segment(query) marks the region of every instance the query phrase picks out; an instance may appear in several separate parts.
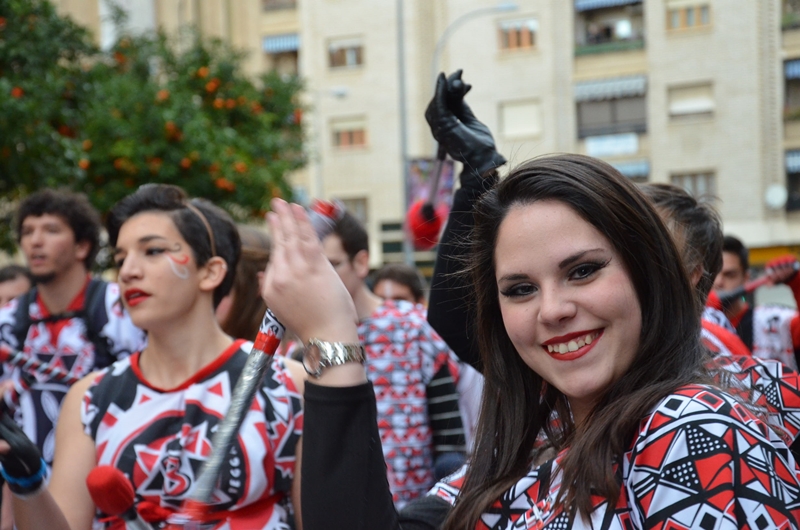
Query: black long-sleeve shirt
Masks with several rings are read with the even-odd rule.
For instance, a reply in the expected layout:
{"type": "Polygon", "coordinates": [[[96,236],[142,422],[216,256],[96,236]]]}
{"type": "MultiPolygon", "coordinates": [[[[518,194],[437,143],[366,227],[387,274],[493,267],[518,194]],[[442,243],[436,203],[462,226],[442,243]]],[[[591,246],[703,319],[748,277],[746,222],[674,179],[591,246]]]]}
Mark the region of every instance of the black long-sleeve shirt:
{"type": "Polygon", "coordinates": [[[377,417],[375,395],[371,383],[350,387],[326,387],[307,382],[305,388],[305,411],[303,443],[303,463],[301,473],[302,505],[302,518],[304,530],[331,530],[331,522],[335,521],[335,528],[351,530],[435,530],[440,528],[451,508],[444,500],[433,497],[423,497],[412,502],[399,513],[395,510],[386,475],[386,468],[377,427],[377,417]]]}

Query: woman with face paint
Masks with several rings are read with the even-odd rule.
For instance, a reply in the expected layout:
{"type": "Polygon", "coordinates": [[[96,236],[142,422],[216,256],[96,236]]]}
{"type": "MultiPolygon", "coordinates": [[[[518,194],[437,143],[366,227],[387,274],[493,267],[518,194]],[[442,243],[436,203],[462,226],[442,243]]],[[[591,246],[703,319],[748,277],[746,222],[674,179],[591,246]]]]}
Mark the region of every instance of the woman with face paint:
{"type": "MultiPolygon", "coordinates": [[[[15,492],[13,503],[19,529],[58,529],[121,528],[121,519],[98,512],[86,485],[86,477],[95,466],[113,466],[124,474],[135,492],[135,510],[156,527],[162,527],[183,505],[209,452],[211,438],[229,407],[232,390],[244,366],[252,343],[230,338],[215,321],[214,308],[232,287],[241,246],[237,228],[227,214],[205,200],[189,200],[179,187],[149,184],[118,203],[110,212],[107,225],[124,304],[135,324],[148,332],[147,348],[76,384],[65,399],[57,431],[56,455],[50,484],[45,487],[36,455],[26,446],[24,436],[4,419],[1,428],[4,471],[15,492]]],[[[302,430],[301,399],[304,375],[302,366],[290,360],[275,359],[264,379],[220,475],[211,513],[202,528],[285,529],[299,508],[298,443],[302,430]]]]}

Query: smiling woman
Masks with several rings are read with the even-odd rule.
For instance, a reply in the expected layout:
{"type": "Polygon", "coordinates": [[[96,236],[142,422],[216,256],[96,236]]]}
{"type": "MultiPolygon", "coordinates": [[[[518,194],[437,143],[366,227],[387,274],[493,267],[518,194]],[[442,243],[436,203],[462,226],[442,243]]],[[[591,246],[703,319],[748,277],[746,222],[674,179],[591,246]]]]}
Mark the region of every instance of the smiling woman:
{"type": "MultiPolygon", "coordinates": [[[[135,324],[148,332],[148,344],[142,351],[76,383],[66,397],[57,429],[56,454],[49,486],[29,470],[38,468],[38,454],[21,432],[8,425],[0,424],[0,435],[12,448],[2,457],[5,471],[19,484],[33,485],[12,501],[18,529],[116,528],[123,524],[117,516],[97,512],[85,479],[96,466],[116,467],[135,492],[135,508],[152,523],[162,528],[181,509],[195,486],[198,470],[209,455],[211,438],[232,404],[232,391],[245,366],[253,343],[233,339],[222,331],[214,317],[214,308],[231,288],[240,251],[238,231],[228,215],[205,200],[189,200],[179,187],[149,184],[118,203],[110,213],[107,226],[116,264],[122,301],[135,324]]],[[[283,529],[293,519],[292,506],[299,506],[299,480],[294,480],[299,464],[298,443],[302,430],[302,366],[290,360],[276,359],[269,367],[225,463],[203,528],[283,529]]]]}
{"type": "MultiPolygon", "coordinates": [[[[469,241],[469,273],[477,311],[476,335],[486,378],[476,445],[468,466],[434,487],[429,496],[395,513],[381,476],[385,469],[376,433],[374,395],[359,364],[329,367],[318,380],[306,384],[306,426],[304,432],[304,529],[360,527],[382,529],[638,529],[664,527],[699,528],[800,528],[800,472],[784,441],[749,408],[712,384],[702,365],[707,356],[699,341],[700,315],[678,251],[656,211],[636,187],[605,162],[576,154],[537,158],[516,169],[480,198],[473,212],[475,225],[469,241]]],[[[277,239],[263,294],[277,316],[304,339],[347,341],[353,336],[355,316],[344,287],[326,262],[303,211],[276,201],[270,222],[277,239]]]]}

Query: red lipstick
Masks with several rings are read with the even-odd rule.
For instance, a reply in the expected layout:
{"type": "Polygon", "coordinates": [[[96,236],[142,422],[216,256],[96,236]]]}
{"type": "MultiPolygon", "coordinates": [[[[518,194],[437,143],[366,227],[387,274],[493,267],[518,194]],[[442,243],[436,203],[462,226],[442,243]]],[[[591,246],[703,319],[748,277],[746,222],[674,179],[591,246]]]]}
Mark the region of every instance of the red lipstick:
{"type": "Polygon", "coordinates": [[[543,346],[554,344],[558,344],[562,343],[567,342],[573,339],[583,337],[587,335],[600,332],[601,328],[596,329],[579,331],[552,338],[542,343],[543,346]]]}
{"type": "Polygon", "coordinates": [[[125,291],[124,293],[124,297],[129,307],[133,307],[146,300],[150,295],[140,289],[133,288],[125,291]]]}

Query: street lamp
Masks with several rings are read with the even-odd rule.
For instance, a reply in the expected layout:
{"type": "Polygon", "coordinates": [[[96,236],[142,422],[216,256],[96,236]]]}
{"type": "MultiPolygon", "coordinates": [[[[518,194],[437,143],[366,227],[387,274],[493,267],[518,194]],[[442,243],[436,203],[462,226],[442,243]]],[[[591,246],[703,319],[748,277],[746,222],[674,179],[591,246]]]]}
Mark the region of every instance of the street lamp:
{"type": "Polygon", "coordinates": [[[494,6],[477,9],[466,13],[460,16],[448,25],[436,43],[432,57],[431,64],[431,79],[434,87],[438,73],[438,63],[443,50],[448,38],[462,25],[469,20],[480,16],[500,13],[518,11],[519,5],[514,2],[503,2],[494,6]]]}

